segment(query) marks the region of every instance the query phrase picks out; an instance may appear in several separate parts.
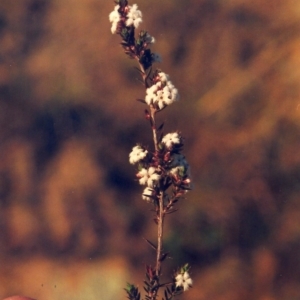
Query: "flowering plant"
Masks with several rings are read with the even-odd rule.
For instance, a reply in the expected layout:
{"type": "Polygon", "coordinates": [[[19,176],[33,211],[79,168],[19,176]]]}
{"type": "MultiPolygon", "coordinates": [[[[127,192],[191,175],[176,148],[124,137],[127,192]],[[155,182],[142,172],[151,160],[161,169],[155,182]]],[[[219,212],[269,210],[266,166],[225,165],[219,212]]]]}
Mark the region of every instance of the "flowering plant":
{"type": "MultiPolygon", "coordinates": [[[[162,134],[163,124],[157,127],[156,122],[156,115],[168,106],[179,100],[179,93],[166,73],[158,69],[153,69],[153,64],[161,61],[160,55],[153,53],[149,47],[155,40],[147,31],[141,30],[137,36],[135,31],[142,22],[142,14],[137,5],[129,5],[127,0],[116,0],[114,10],[109,14],[109,19],[112,24],[111,28],[112,34],[119,34],[122,39],[121,45],[128,56],[138,62],[139,70],[146,92],[144,99],[137,99],[148,106],[145,112],[145,117],[149,122],[152,130],[154,149],[139,144],[134,146],[129,156],[129,162],[137,166],[137,176],[139,183],[145,187],[142,193],[142,199],[154,206],[155,216],[154,220],[157,225],[157,244],[147,241],[156,251],[156,258],[155,267],[146,266],[146,276],[144,288],[146,292],[145,300],[157,300],[159,288],[164,288],[164,295],[163,300],[169,300],[192,287],[192,280],[189,274],[189,264],[185,265],[174,273],[170,282],[161,283],[162,264],[169,254],[163,250],[163,232],[165,216],[176,211],[177,202],[191,189],[190,166],[182,153],[183,141],[182,135],[178,131],[162,134]]],[[[141,300],[140,292],[136,286],[128,284],[126,290],[129,300],[141,300]]]]}

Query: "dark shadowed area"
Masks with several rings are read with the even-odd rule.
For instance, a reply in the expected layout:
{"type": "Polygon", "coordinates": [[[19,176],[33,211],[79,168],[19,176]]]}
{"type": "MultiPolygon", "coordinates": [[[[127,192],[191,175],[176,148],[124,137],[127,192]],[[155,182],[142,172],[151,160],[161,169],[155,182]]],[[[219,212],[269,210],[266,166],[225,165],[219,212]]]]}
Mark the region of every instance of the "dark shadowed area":
{"type": "MultiPolygon", "coordinates": [[[[155,254],[142,237],[155,241],[156,229],[149,205],[141,199],[142,188],[135,179],[135,169],[128,161],[128,154],[137,142],[152,145],[151,130],[143,115],[145,107],[135,99],[144,97],[145,91],[137,79],[136,64],[122,53],[119,37],[111,34],[108,16],[114,6],[113,1],[93,0],[0,0],[0,9],[0,299],[19,294],[39,300],[69,300],[124,299],[126,282],[136,283],[142,289],[145,264],[154,264],[155,254]]],[[[167,217],[164,249],[171,252],[172,259],[165,261],[164,278],[179,266],[187,262],[192,266],[191,274],[195,286],[180,298],[184,300],[265,300],[300,299],[300,11],[300,2],[293,0],[180,0],[150,1],[140,0],[137,4],[144,14],[141,29],[146,29],[157,39],[152,49],[162,55],[163,61],[158,67],[168,74],[180,93],[181,99],[158,115],[159,122],[165,122],[165,133],[180,130],[185,139],[185,154],[191,166],[194,188],[180,204],[180,211],[167,217]]]]}

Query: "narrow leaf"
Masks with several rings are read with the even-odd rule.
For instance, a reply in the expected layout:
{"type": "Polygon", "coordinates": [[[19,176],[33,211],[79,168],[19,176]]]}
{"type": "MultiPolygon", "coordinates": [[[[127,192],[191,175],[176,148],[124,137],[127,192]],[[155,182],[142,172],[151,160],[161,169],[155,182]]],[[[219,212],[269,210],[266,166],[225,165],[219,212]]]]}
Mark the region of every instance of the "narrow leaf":
{"type": "Polygon", "coordinates": [[[156,251],[157,249],[157,247],[150,241],[148,239],[144,238],[152,248],[156,251]]]}
{"type": "Polygon", "coordinates": [[[170,209],[170,210],[165,213],[167,214],[171,214],[179,210],[177,209],[170,209]]]}
{"type": "Polygon", "coordinates": [[[167,252],[168,253],[163,253],[160,258],[159,261],[161,261],[161,262],[165,260],[168,256],[169,253],[167,252]]]}
{"type": "Polygon", "coordinates": [[[144,75],[145,73],[138,68],[139,67],[134,67],[137,71],[144,75]]]}
{"type": "Polygon", "coordinates": [[[162,129],[164,125],[164,123],[162,123],[158,128],[157,130],[159,131],[162,130],[162,129]]]}

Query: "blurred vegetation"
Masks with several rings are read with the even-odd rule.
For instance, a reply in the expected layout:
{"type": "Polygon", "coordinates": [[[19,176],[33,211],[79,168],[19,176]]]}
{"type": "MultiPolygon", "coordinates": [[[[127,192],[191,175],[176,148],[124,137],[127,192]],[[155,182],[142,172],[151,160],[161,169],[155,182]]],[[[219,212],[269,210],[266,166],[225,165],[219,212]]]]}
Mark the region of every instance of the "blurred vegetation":
{"type": "MultiPolygon", "coordinates": [[[[134,62],[126,58],[118,44],[120,38],[111,35],[108,15],[113,8],[113,2],[97,0],[0,0],[0,245],[0,297],[19,293],[40,299],[124,299],[126,294],[122,291],[128,281],[141,285],[144,266],[155,256],[142,237],[155,239],[155,229],[148,205],[141,200],[141,188],[134,180],[135,170],[128,164],[128,154],[136,142],[151,144],[150,128],[143,118],[144,107],[134,100],[144,96],[144,89],[138,82],[134,62]]],[[[164,265],[166,275],[182,263],[191,263],[194,288],[181,299],[210,299],[219,300],[250,299],[265,300],[300,299],[300,259],[300,99],[300,3],[293,0],[223,0],[149,1],[141,0],[138,4],[144,15],[144,26],[157,40],[152,50],[163,55],[163,64],[159,67],[168,73],[181,94],[181,100],[159,115],[161,121],[166,121],[165,132],[179,130],[185,138],[185,153],[192,167],[194,189],[182,203],[179,211],[167,219],[165,248],[170,251],[173,258],[164,265]]]]}

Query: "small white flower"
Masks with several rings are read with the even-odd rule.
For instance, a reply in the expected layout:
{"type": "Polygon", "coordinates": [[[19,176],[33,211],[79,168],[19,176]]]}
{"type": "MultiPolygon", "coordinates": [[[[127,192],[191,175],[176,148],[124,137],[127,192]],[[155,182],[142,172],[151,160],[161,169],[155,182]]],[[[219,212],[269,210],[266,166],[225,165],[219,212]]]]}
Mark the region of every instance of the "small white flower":
{"type": "Polygon", "coordinates": [[[170,98],[172,97],[168,97],[166,96],[163,101],[165,104],[165,105],[169,105],[173,103],[174,101],[170,98]]]}
{"type": "Polygon", "coordinates": [[[165,106],[164,102],[163,101],[159,101],[158,99],[157,104],[160,110],[162,110],[165,106]]]}
{"type": "Polygon", "coordinates": [[[116,5],[114,9],[115,10],[111,12],[109,16],[109,17],[110,22],[117,21],[115,20],[120,19],[120,15],[118,11],[118,9],[121,7],[118,5],[116,5]]]}
{"type": "Polygon", "coordinates": [[[167,83],[165,82],[169,81],[169,75],[163,72],[159,72],[158,75],[160,79],[160,81],[167,83]]]}
{"type": "Polygon", "coordinates": [[[163,90],[159,90],[158,92],[157,90],[157,101],[162,101],[164,97],[164,93],[163,90]]]}
{"type": "Polygon", "coordinates": [[[151,202],[153,200],[152,197],[154,192],[152,188],[148,187],[146,187],[143,192],[142,197],[142,199],[148,202],[151,202]]]}
{"type": "Polygon", "coordinates": [[[153,103],[157,97],[155,93],[157,91],[157,87],[154,85],[152,86],[146,90],[146,93],[145,102],[149,105],[153,103]]]}
{"type": "Polygon", "coordinates": [[[180,144],[180,137],[178,133],[176,132],[172,133],[169,133],[164,136],[162,140],[162,144],[163,143],[165,144],[167,148],[171,148],[172,146],[176,144],[180,144]]]}
{"type": "Polygon", "coordinates": [[[145,98],[145,102],[149,105],[150,105],[154,102],[152,101],[157,97],[153,94],[149,94],[151,93],[147,94],[145,98]]]}
{"type": "Polygon", "coordinates": [[[159,90],[160,86],[160,84],[156,83],[158,84],[153,85],[149,88],[148,89],[151,93],[155,93],[159,90]]]}
{"type": "Polygon", "coordinates": [[[163,101],[167,103],[171,100],[171,95],[169,91],[164,91],[163,96],[163,101]]]}
{"type": "Polygon", "coordinates": [[[172,88],[174,89],[171,89],[171,99],[174,101],[178,101],[179,99],[179,94],[177,89],[176,88],[172,88]]]}
{"type": "Polygon", "coordinates": [[[169,94],[171,94],[170,89],[168,85],[167,85],[165,86],[164,86],[163,90],[165,94],[171,95],[169,94]]]}
{"type": "Polygon", "coordinates": [[[112,34],[115,34],[117,30],[117,24],[119,23],[113,23],[111,29],[112,34]]]}
{"type": "Polygon", "coordinates": [[[116,33],[118,23],[120,20],[120,15],[118,11],[118,9],[121,7],[118,5],[116,5],[114,9],[114,11],[113,11],[109,14],[109,18],[110,22],[112,22],[111,32],[114,34],[115,33],[116,33]]]}
{"type": "Polygon", "coordinates": [[[154,167],[150,167],[148,170],[144,168],[143,168],[138,172],[137,176],[139,179],[140,177],[139,182],[141,185],[146,185],[149,187],[153,187],[154,184],[160,179],[160,175],[156,173],[156,169],[154,167]]]}
{"type": "Polygon", "coordinates": [[[138,8],[137,4],[133,4],[132,6],[129,6],[129,10],[127,15],[126,26],[130,26],[133,25],[137,29],[141,22],[142,24],[142,15],[141,11],[136,8],[138,8]]]}
{"type": "Polygon", "coordinates": [[[186,291],[192,286],[193,282],[191,278],[190,277],[189,273],[186,270],[184,273],[180,273],[175,277],[176,283],[176,287],[182,287],[184,291],[186,291]]]}
{"type": "Polygon", "coordinates": [[[130,154],[129,155],[129,160],[130,164],[134,164],[145,158],[148,152],[147,150],[142,148],[142,147],[138,145],[134,147],[133,148],[130,154]]]}
{"type": "Polygon", "coordinates": [[[162,82],[160,81],[158,81],[155,85],[157,89],[157,90],[161,88],[162,86],[162,82]]]}
{"type": "Polygon", "coordinates": [[[166,85],[168,86],[170,90],[173,90],[175,87],[172,83],[171,81],[167,81],[166,85]]]}

